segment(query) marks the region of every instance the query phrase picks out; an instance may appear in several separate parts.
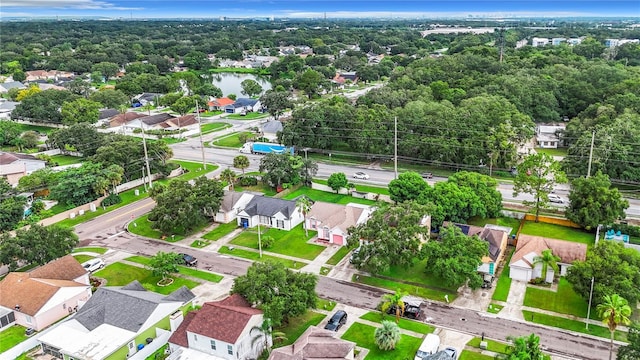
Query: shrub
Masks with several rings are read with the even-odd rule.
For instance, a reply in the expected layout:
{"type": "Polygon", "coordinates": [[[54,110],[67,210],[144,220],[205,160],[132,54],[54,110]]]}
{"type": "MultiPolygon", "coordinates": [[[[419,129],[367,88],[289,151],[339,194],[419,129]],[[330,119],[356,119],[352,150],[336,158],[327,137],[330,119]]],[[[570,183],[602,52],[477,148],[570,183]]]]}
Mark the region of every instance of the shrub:
{"type": "Polygon", "coordinates": [[[101,206],[106,207],[120,203],[122,201],[121,197],[117,194],[109,194],[107,197],[102,200],[101,205],[101,206]]]}
{"type": "Polygon", "coordinates": [[[239,179],[239,184],[242,186],[256,186],[258,183],[258,179],[254,176],[244,176],[239,179]]]}
{"type": "Polygon", "coordinates": [[[640,237],[640,227],[626,224],[614,224],[610,227],[615,231],[619,231],[623,234],[627,234],[627,235],[636,237],[640,237]]]}

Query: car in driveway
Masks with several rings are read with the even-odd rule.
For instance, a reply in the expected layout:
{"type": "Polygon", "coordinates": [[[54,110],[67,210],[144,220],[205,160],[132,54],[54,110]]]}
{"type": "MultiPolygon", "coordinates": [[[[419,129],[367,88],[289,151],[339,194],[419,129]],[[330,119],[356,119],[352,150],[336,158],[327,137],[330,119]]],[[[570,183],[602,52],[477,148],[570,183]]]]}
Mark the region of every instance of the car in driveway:
{"type": "Polygon", "coordinates": [[[178,255],[180,255],[185,265],[190,266],[196,266],[198,261],[197,258],[196,258],[191,255],[185,253],[181,253],[178,255]]]}
{"type": "Polygon", "coordinates": [[[347,318],[347,314],[346,312],[342,310],[338,310],[331,318],[327,324],[325,325],[324,329],[332,331],[337,331],[341,328],[340,327],[346,324],[347,318]]]}
{"type": "Polygon", "coordinates": [[[443,351],[449,355],[453,360],[457,360],[458,356],[458,350],[452,347],[446,347],[443,351]]]}
{"type": "Polygon", "coordinates": [[[87,272],[92,273],[104,267],[105,263],[103,259],[99,258],[94,258],[82,263],[83,268],[87,271],[87,272]]]}
{"type": "Polygon", "coordinates": [[[363,172],[356,172],[353,176],[353,178],[358,179],[367,180],[369,179],[369,175],[363,172]]]}
{"type": "Polygon", "coordinates": [[[548,200],[553,203],[557,203],[562,204],[564,203],[564,200],[559,196],[555,194],[548,194],[548,200]]]}

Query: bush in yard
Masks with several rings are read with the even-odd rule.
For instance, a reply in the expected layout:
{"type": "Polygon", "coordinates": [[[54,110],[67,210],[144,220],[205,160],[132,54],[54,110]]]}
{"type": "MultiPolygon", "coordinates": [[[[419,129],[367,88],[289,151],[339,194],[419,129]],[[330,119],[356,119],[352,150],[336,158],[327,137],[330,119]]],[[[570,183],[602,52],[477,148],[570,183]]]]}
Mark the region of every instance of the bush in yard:
{"type": "Polygon", "coordinates": [[[262,248],[266,248],[267,249],[272,247],[275,241],[275,240],[273,237],[269,236],[264,236],[261,238],[261,242],[262,248]]]}
{"type": "Polygon", "coordinates": [[[400,339],[401,335],[399,328],[397,324],[391,321],[383,320],[380,327],[376,329],[374,335],[374,339],[376,343],[381,350],[391,350],[395,349],[396,345],[400,339]]]}
{"type": "Polygon", "coordinates": [[[244,176],[239,179],[239,184],[242,186],[256,186],[258,183],[258,179],[254,176],[244,176]]]}
{"type": "Polygon", "coordinates": [[[121,197],[117,194],[109,194],[107,197],[102,200],[100,205],[104,207],[106,207],[114,205],[122,202],[122,201],[121,197]]]}

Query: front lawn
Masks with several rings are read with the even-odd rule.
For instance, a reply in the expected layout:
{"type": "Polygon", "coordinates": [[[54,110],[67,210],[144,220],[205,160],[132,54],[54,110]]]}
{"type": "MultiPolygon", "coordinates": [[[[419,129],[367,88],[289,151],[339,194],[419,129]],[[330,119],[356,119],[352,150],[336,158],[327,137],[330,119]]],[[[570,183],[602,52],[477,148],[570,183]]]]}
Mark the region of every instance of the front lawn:
{"type": "Polygon", "coordinates": [[[500,312],[503,308],[505,306],[498,304],[492,303],[488,305],[487,312],[494,314],[496,314],[500,312]]]}
{"type": "MultiPolygon", "coordinates": [[[[204,175],[209,172],[215,171],[219,166],[207,163],[206,169],[203,168],[202,162],[197,162],[178,160],[171,160],[168,162],[179,164],[184,169],[188,171],[188,172],[176,177],[182,180],[188,181],[204,175]]],[[[164,183],[168,183],[171,179],[162,179],[157,182],[164,183]]]]}
{"type": "MultiPolygon", "coordinates": [[[[587,331],[585,322],[545,314],[541,313],[524,310],[522,310],[523,316],[526,321],[530,321],[536,323],[573,331],[592,335],[608,339],[610,339],[610,331],[606,327],[590,324],[587,331]]],[[[614,339],[627,342],[627,334],[619,330],[614,333],[614,339]]]]}
{"type": "Polygon", "coordinates": [[[505,217],[493,218],[484,218],[474,217],[467,221],[468,224],[483,227],[487,224],[490,224],[512,228],[510,235],[515,235],[517,232],[520,224],[520,220],[512,218],[505,217]]]}
{"type": "Polygon", "coordinates": [[[557,292],[531,287],[527,287],[523,305],[530,307],[537,308],[563,314],[568,314],[583,318],[586,318],[588,306],[587,302],[574,291],[569,283],[564,277],[560,277],[558,284],[557,292]]]}
{"type": "Polygon", "coordinates": [[[478,352],[476,352],[468,350],[462,350],[462,351],[458,360],[493,360],[494,358],[493,356],[485,355],[478,352]]]}
{"type": "Polygon", "coordinates": [[[107,280],[107,286],[123,286],[128,284],[137,279],[147,290],[167,295],[181,287],[185,286],[190,289],[196,287],[200,283],[179,277],[173,277],[174,282],[168,286],[158,286],[157,284],[161,277],[153,275],[150,270],[136,266],[116,262],[93,274],[93,276],[107,280]]]}
{"type": "Polygon", "coordinates": [[[26,328],[22,326],[18,325],[13,325],[0,333],[2,337],[2,341],[0,341],[0,353],[4,352],[10,349],[28,338],[25,334],[26,328]]]}
{"type": "Polygon", "coordinates": [[[67,155],[55,155],[51,156],[51,161],[55,162],[59,166],[81,163],[84,159],[80,157],[71,156],[67,155]]]}
{"type": "Polygon", "coordinates": [[[237,222],[235,220],[227,223],[218,224],[213,230],[202,236],[202,238],[207,240],[216,241],[238,228],[237,222]]]}
{"type": "Polygon", "coordinates": [[[175,242],[184,239],[184,229],[175,229],[174,233],[167,236],[160,231],[153,228],[152,227],[153,222],[148,220],[149,213],[142,216],[130,222],[128,226],[128,231],[134,234],[150,238],[156,239],[160,239],[165,240],[171,242],[175,242]]]}
{"type": "Polygon", "coordinates": [[[351,250],[351,249],[345,246],[342,246],[331,258],[326,261],[326,264],[333,265],[337,265],[351,250]]]}
{"type": "Polygon", "coordinates": [[[359,346],[369,349],[369,352],[365,359],[376,360],[404,360],[414,357],[422,341],[422,339],[402,334],[400,340],[396,345],[396,349],[388,351],[380,350],[375,343],[374,336],[375,328],[371,326],[356,322],[348,329],[342,337],[342,339],[354,342],[359,346]]]}
{"type": "Polygon", "coordinates": [[[260,259],[259,252],[235,248],[231,250],[228,246],[224,246],[220,248],[219,253],[223,254],[232,255],[238,257],[243,258],[254,261],[268,261],[266,260],[274,261],[280,263],[289,268],[295,269],[299,269],[308,264],[304,262],[295,261],[274,256],[268,255],[264,255],[260,259]]]}
{"type": "Polygon", "coordinates": [[[393,291],[399,290],[408,294],[424,298],[440,301],[445,301],[445,295],[448,295],[449,302],[451,302],[457,297],[457,293],[443,290],[412,285],[385,279],[361,275],[354,275],[352,279],[353,282],[357,282],[393,291]]]}
{"type": "MultiPolygon", "coordinates": [[[[398,325],[400,328],[414,332],[423,334],[432,333],[435,329],[434,327],[421,322],[408,319],[404,318],[400,318],[398,325]]],[[[387,314],[383,314],[380,312],[372,312],[370,311],[359,318],[366,320],[374,322],[380,323],[384,320],[395,321],[395,317],[387,314]]]]}
{"type": "MultiPolygon", "coordinates": [[[[503,354],[507,353],[509,345],[504,343],[499,342],[487,339],[484,339],[487,343],[487,350],[498,353],[503,353],[503,354]]],[[[480,344],[482,340],[480,337],[475,337],[469,341],[466,345],[472,347],[480,349],[480,344]]]]}
{"type": "Polygon", "coordinates": [[[213,140],[210,144],[217,146],[224,147],[234,148],[238,148],[242,147],[244,143],[239,140],[240,134],[246,134],[248,137],[254,134],[251,132],[235,132],[213,140]]]}
{"type": "Polygon", "coordinates": [[[509,292],[512,279],[510,277],[510,269],[509,265],[512,256],[515,249],[512,246],[507,249],[507,256],[499,277],[494,291],[492,297],[493,300],[506,302],[508,297],[509,292]]]}
{"type": "Polygon", "coordinates": [[[79,255],[73,255],[76,260],[81,264],[89,260],[94,258],[94,256],[81,254],[77,254],[79,255]]]}
{"type": "Polygon", "coordinates": [[[108,249],[100,247],[81,247],[77,248],[73,248],[72,253],[85,252],[89,252],[101,254],[105,254],[108,249]]]}
{"type": "Polygon", "coordinates": [[[273,196],[277,194],[277,190],[268,185],[261,182],[259,182],[258,185],[252,186],[242,186],[238,184],[234,185],[234,186],[233,190],[239,192],[247,191],[256,192],[260,192],[267,196],[273,196]]]}
{"type": "Polygon", "coordinates": [[[541,153],[546,154],[550,156],[563,156],[561,157],[567,156],[568,149],[566,148],[535,148],[536,153],[541,153]]]}
{"type": "MultiPolygon", "coordinates": [[[[306,243],[316,234],[312,231],[309,232],[309,236],[305,236],[305,232],[301,224],[289,231],[274,228],[262,229],[262,238],[269,236],[274,239],[273,245],[268,248],[263,247],[262,251],[267,251],[309,260],[315,259],[325,248],[324,246],[306,243]]],[[[231,244],[237,245],[254,249],[259,249],[257,227],[251,229],[247,229],[231,240],[231,244]]]]}
{"type": "Polygon", "coordinates": [[[526,221],[520,233],[524,234],[549,238],[557,239],[586,244],[590,246],[594,244],[595,240],[595,235],[584,231],[583,230],[559,225],[540,222],[536,223],[532,221],[526,221]]]}
{"type": "Polygon", "coordinates": [[[226,119],[241,120],[252,120],[264,118],[271,116],[267,113],[252,112],[249,112],[245,115],[235,114],[229,115],[225,117],[226,119]]]}
{"type": "MultiPolygon", "coordinates": [[[[380,194],[389,195],[389,192],[388,187],[381,187],[368,185],[354,184],[355,186],[355,190],[359,192],[366,192],[380,194]]],[[[328,181],[325,179],[315,179],[312,181],[319,184],[328,185],[328,181]]]]}
{"type": "MultiPolygon", "coordinates": [[[[200,279],[207,281],[216,283],[220,282],[223,278],[223,276],[213,273],[205,271],[195,269],[190,267],[184,266],[179,266],[178,269],[179,274],[180,274],[200,279]]],[[[150,258],[141,256],[130,256],[132,257],[125,258],[125,260],[141,264],[149,267],[150,262],[150,258]]]]}
{"type": "Polygon", "coordinates": [[[443,280],[430,274],[425,273],[427,260],[417,260],[411,268],[406,269],[400,266],[392,266],[386,271],[379,274],[383,276],[395,279],[401,281],[411,282],[433,288],[439,290],[455,293],[457,290],[458,286],[447,286],[443,285],[443,280]]]}
{"type": "Polygon", "coordinates": [[[337,304],[335,301],[318,298],[317,307],[317,309],[323,309],[327,311],[332,311],[335,307],[337,304]]]}
{"type": "Polygon", "coordinates": [[[345,195],[313,189],[304,186],[290,193],[283,197],[283,199],[288,200],[292,200],[297,198],[303,195],[308,197],[314,201],[321,201],[331,203],[341,204],[345,205],[349,203],[356,203],[368,205],[375,205],[375,201],[353,197],[349,195],[345,195]]]}
{"type": "Polygon", "coordinates": [[[319,324],[326,316],[323,314],[308,310],[305,314],[292,318],[290,318],[288,324],[276,328],[276,331],[283,332],[287,338],[281,342],[273,345],[275,347],[279,347],[289,345],[296,341],[308,328],[310,326],[319,324]]]}
{"type": "Polygon", "coordinates": [[[205,134],[218,131],[231,127],[232,125],[227,123],[221,122],[214,122],[210,123],[202,124],[201,129],[203,134],[205,134]]]}

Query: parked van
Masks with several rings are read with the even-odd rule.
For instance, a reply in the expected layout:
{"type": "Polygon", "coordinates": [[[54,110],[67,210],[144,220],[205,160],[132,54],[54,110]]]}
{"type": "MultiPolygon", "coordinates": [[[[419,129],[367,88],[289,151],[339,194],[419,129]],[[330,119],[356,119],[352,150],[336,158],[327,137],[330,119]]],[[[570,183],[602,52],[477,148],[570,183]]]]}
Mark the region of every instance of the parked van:
{"type": "Polygon", "coordinates": [[[419,348],[417,352],[414,360],[423,360],[427,356],[435,354],[438,350],[440,344],[440,340],[439,336],[432,334],[427,334],[419,348]]]}
{"type": "Polygon", "coordinates": [[[87,261],[82,264],[82,265],[85,269],[86,270],[91,273],[104,267],[105,265],[105,261],[100,258],[95,258],[87,261]]]}

